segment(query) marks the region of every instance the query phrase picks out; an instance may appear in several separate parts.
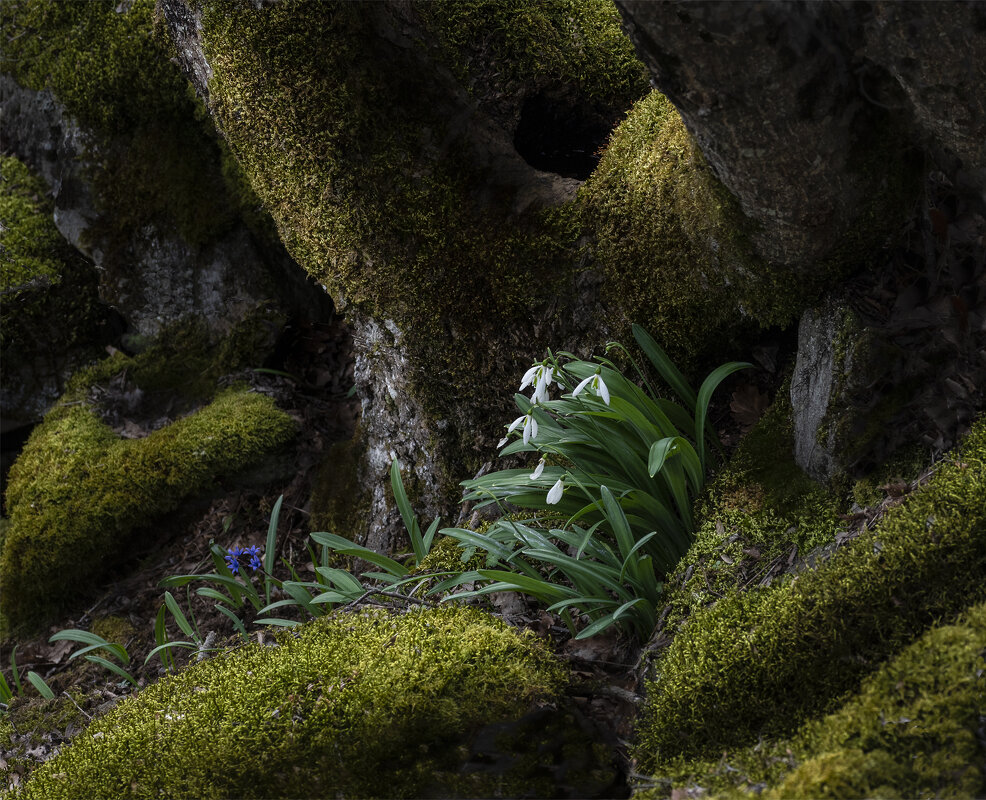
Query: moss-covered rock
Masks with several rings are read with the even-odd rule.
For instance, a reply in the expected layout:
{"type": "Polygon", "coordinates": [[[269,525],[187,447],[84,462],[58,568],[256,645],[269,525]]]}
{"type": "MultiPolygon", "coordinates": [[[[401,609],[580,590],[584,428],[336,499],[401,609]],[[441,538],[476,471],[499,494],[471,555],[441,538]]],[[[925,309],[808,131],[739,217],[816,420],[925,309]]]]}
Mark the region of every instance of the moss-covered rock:
{"type": "Polygon", "coordinates": [[[980,797],[986,786],[980,730],[984,711],[983,656],[986,645],[986,605],[978,604],[969,608],[955,623],[937,625],[883,664],[831,713],[809,720],[790,738],[765,738],[752,747],[731,748],[711,760],[681,758],[667,760],[656,777],[659,787],[635,794],[639,799],[666,797],[673,788],[701,787],[703,792],[716,797],[817,798],[980,797]]]}
{"type": "Polygon", "coordinates": [[[90,590],[106,569],[126,553],[135,536],[157,516],[177,508],[187,498],[208,489],[217,476],[233,474],[259,461],[294,435],[294,423],[265,396],[235,388],[220,393],[208,405],[140,438],[123,438],[112,430],[88,401],[77,397],[56,407],[36,429],[10,472],[6,498],[10,519],[0,555],[0,580],[3,590],[1,609],[7,624],[15,627],[35,625],[56,609],[90,590]]]}
{"type": "Polygon", "coordinates": [[[970,602],[982,599],[986,582],[986,422],[980,420],[964,444],[940,468],[931,482],[910,496],[905,504],[888,512],[875,529],[864,533],[817,568],[776,586],[744,592],[732,591],[714,605],[693,615],[657,665],[657,679],[650,685],[646,711],[638,730],[637,758],[652,772],[678,756],[699,757],[751,741],[759,735],[788,732],[811,715],[830,709],[839,696],[857,686],[859,679],[937,620],[952,618],[970,602]]]}
{"type": "Polygon", "coordinates": [[[842,522],[838,515],[848,509],[835,493],[813,482],[794,462],[792,410],[785,383],[768,411],[741,442],[728,463],[713,480],[695,509],[699,523],[693,543],[668,580],[668,611],[658,638],[664,640],[669,632],[677,630],[695,610],[710,605],[734,589],[769,583],[801,557],[833,541],[842,522]]]}
{"type": "Polygon", "coordinates": [[[770,271],[753,256],[746,231],[747,224],[735,200],[720,185],[672,104],[657,91],[639,101],[612,135],[597,169],[581,190],[578,203],[582,233],[588,237],[594,268],[603,273],[602,299],[613,312],[647,327],[678,361],[694,362],[695,357],[723,344],[741,328],[744,313],[766,325],[788,321],[797,307],[797,287],[761,277],[770,271]]]}
{"type": "MultiPolygon", "coordinates": [[[[516,719],[560,689],[562,671],[540,643],[476,611],[447,608],[398,614],[370,611],[324,618],[278,637],[277,646],[250,645],[193,666],[126,699],[58,756],[35,771],[18,798],[62,798],[104,796],[199,798],[331,796],[368,797],[415,797],[444,779],[454,781],[463,756],[459,746],[479,724],[516,719]]],[[[499,790],[493,777],[480,793],[491,797],[499,790]]]]}
{"type": "Polygon", "coordinates": [[[0,360],[4,372],[0,400],[6,428],[19,422],[35,422],[62,391],[68,372],[98,355],[99,345],[108,339],[107,311],[98,301],[96,271],[61,237],[52,220],[53,209],[45,184],[14,156],[0,156],[0,307],[0,360]]]}
{"type": "Polygon", "coordinates": [[[101,0],[83,3],[16,0],[6,5],[1,27],[6,44],[1,61],[6,146],[39,172],[54,192],[60,231],[99,266],[101,298],[112,304],[141,335],[153,335],[175,320],[195,313],[220,330],[260,301],[272,299],[312,316],[325,312],[326,300],[284,253],[272,225],[215,130],[202,105],[172,60],[171,44],[156,20],[153,0],[120,3],[101,0]]]}

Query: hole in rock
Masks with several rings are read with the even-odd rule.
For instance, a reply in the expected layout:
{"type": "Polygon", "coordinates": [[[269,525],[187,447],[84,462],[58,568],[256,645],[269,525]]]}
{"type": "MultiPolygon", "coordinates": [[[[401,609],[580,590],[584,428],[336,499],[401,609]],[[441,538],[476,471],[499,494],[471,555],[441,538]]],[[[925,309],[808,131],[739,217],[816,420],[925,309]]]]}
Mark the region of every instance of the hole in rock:
{"type": "Polygon", "coordinates": [[[555,173],[564,177],[586,180],[598,164],[600,151],[613,127],[613,122],[594,110],[591,105],[572,97],[543,92],[525,99],[514,137],[515,149],[527,163],[538,170],[555,173]]]}

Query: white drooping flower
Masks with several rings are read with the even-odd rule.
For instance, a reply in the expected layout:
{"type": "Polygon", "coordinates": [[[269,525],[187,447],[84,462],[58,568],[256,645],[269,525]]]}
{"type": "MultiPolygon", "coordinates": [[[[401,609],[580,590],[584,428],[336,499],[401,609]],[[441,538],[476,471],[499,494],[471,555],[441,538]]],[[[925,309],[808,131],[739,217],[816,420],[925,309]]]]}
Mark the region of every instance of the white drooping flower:
{"type": "Polygon", "coordinates": [[[560,477],[547,493],[546,503],[550,505],[558,503],[562,497],[564,489],[563,481],[560,477]]]}
{"type": "Polygon", "coordinates": [[[608,405],[610,404],[610,394],[608,388],[598,372],[581,381],[576,387],[573,392],[573,397],[576,396],[588,386],[608,405]]]}
{"type": "Polygon", "coordinates": [[[531,399],[535,403],[541,403],[545,402],[549,399],[547,391],[553,380],[553,368],[540,363],[531,367],[524,375],[519,390],[522,391],[529,386],[534,385],[534,392],[531,399]]]}
{"type": "Polygon", "coordinates": [[[531,473],[529,477],[530,480],[537,480],[541,475],[545,467],[545,457],[542,457],[535,468],[534,472],[531,473]]]}
{"type": "Polygon", "coordinates": [[[523,438],[524,444],[528,444],[531,439],[536,438],[538,431],[538,424],[534,417],[532,412],[526,415],[527,420],[525,423],[523,433],[523,438]]]}
{"type": "Polygon", "coordinates": [[[526,445],[529,441],[537,436],[538,430],[538,424],[534,417],[532,411],[517,418],[508,426],[508,434],[512,432],[523,423],[523,440],[526,445]]]}
{"type": "Polygon", "coordinates": [[[509,438],[507,437],[503,437],[498,441],[497,446],[498,449],[502,448],[505,445],[509,442],[509,438]]]}

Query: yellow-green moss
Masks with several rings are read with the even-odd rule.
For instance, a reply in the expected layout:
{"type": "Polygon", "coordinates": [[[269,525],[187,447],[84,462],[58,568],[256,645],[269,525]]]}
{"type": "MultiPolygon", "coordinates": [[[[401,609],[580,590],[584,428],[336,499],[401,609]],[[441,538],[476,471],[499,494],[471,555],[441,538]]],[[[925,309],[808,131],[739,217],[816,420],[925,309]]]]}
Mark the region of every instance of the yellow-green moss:
{"type": "Polygon", "coordinates": [[[44,183],[16,158],[0,155],[0,353],[5,385],[5,411],[10,417],[31,419],[59,387],[65,371],[98,355],[100,342],[107,339],[106,310],[99,304],[96,271],[60,235],[52,219],[53,208],[44,183]]]}
{"type": "Polygon", "coordinates": [[[666,627],[674,629],[693,611],[713,602],[735,587],[740,576],[764,572],[775,558],[796,548],[800,557],[816,547],[833,540],[840,524],[839,513],[845,510],[835,494],[810,480],[793,460],[793,428],[787,383],[783,383],[772,406],[739,445],[729,462],[710,485],[697,505],[698,528],[694,542],[668,580],[670,610],[666,627]]]}
{"type": "Polygon", "coordinates": [[[657,679],[649,687],[648,703],[639,730],[637,757],[647,770],[658,772],[662,763],[679,756],[698,757],[751,741],[759,735],[789,731],[812,714],[830,709],[837,697],[857,686],[859,679],[935,621],[950,617],[986,592],[986,423],[978,422],[964,444],[925,487],[911,495],[905,504],[889,512],[874,531],[864,533],[825,563],[787,583],[759,591],[733,592],[711,607],[694,614],[657,665],[657,679]]]}
{"type": "Polygon", "coordinates": [[[203,3],[203,44],[213,72],[210,88],[212,110],[253,187],[274,217],[290,254],[335,296],[377,320],[394,320],[409,358],[409,391],[431,417],[448,422],[448,453],[450,491],[495,438],[490,397],[507,416],[511,387],[530,359],[550,343],[534,341],[533,322],[553,314],[557,297],[570,292],[575,263],[571,250],[578,235],[570,208],[516,213],[514,191],[490,165],[478,163],[469,116],[446,113],[456,96],[449,70],[464,80],[485,65],[483,78],[514,103],[528,85],[498,72],[482,60],[482,42],[495,39],[497,64],[511,62],[534,83],[581,87],[614,113],[629,106],[643,88],[639,67],[613,13],[603,3],[423,4],[413,9],[415,24],[406,28],[409,47],[395,46],[386,29],[395,6],[285,2],[260,8],[226,0],[203,3]],[[506,341],[505,330],[529,330],[531,335],[506,341]],[[482,299],[482,314],[462,315],[482,299]]]}
{"type": "Polygon", "coordinates": [[[870,798],[981,797],[986,785],[982,746],[977,737],[986,707],[982,659],[986,648],[986,604],[972,605],[955,624],[935,626],[876,670],[833,713],[808,720],[791,738],[763,739],[756,745],[728,750],[710,760],[670,759],[656,777],[660,788],[635,794],[639,800],[667,796],[671,789],[698,786],[714,797],[747,798],[756,795],[765,798],[870,798]]]}
{"type": "Polygon", "coordinates": [[[300,796],[413,797],[433,783],[436,771],[454,772],[459,763],[458,743],[479,724],[520,717],[536,701],[557,693],[563,672],[539,642],[473,610],[448,608],[397,615],[372,611],[321,619],[278,639],[278,647],[247,646],[165,678],[123,702],[52,761],[37,769],[18,798],[62,798],[104,796],[199,798],[300,796]]]}
{"type": "Polygon", "coordinates": [[[652,331],[678,361],[695,353],[696,349],[714,346],[740,323],[740,303],[767,324],[797,312],[790,305],[790,292],[773,297],[770,305],[755,302],[744,289],[753,280],[750,270],[764,271],[754,261],[745,232],[747,225],[737,205],[715,178],[672,104],[657,91],[640,100],[613,134],[597,169],[581,190],[579,203],[584,231],[593,235],[592,256],[607,279],[604,288],[608,303],[652,331]]]}
{"type": "Polygon", "coordinates": [[[140,439],[121,439],[84,402],[78,400],[55,408],[32,434],[20,457],[11,468],[6,499],[11,521],[0,557],[0,581],[3,587],[2,612],[12,626],[36,624],[59,606],[87,592],[103,572],[126,551],[128,543],[158,515],[176,509],[186,497],[206,490],[217,476],[235,472],[253,464],[289,439],[295,430],[292,422],[269,398],[243,390],[227,390],[202,409],[140,439]]]}
{"type": "Polygon", "coordinates": [[[154,0],[65,2],[41,0],[12,0],[4,3],[2,30],[4,45],[0,67],[27,88],[51,91],[73,118],[102,137],[99,148],[88,153],[95,200],[101,215],[88,232],[104,253],[105,267],[127,269],[125,250],[129,237],[149,223],[172,227],[193,247],[213,240],[233,224],[237,207],[236,186],[224,180],[221,158],[209,117],[179,69],[170,59],[170,43],[154,19],[154,0]]]}
{"type": "Polygon", "coordinates": [[[66,246],[52,220],[52,205],[47,196],[47,188],[40,179],[32,175],[24,164],[14,157],[0,155],[0,219],[3,235],[0,244],[0,292],[7,295],[30,284],[48,286],[56,284],[61,280],[63,264],[58,254],[66,246]]]}

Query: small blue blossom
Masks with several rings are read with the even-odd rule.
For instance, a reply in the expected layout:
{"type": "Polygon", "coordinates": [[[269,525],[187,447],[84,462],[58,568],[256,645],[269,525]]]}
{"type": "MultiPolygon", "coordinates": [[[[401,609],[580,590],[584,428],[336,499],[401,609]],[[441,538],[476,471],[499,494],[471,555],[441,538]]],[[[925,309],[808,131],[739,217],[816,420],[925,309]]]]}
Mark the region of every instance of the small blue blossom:
{"type": "Polygon", "coordinates": [[[261,568],[262,564],[261,549],[259,546],[252,546],[247,548],[243,551],[243,555],[249,556],[249,561],[248,565],[251,570],[255,571],[261,568]]]}
{"type": "Polygon", "coordinates": [[[228,551],[225,557],[226,562],[231,572],[235,575],[239,573],[240,564],[239,559],[247,552],[241,548],[238,547],[228,551]]]}

